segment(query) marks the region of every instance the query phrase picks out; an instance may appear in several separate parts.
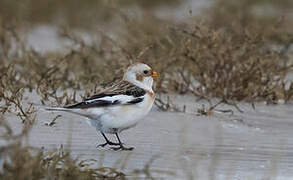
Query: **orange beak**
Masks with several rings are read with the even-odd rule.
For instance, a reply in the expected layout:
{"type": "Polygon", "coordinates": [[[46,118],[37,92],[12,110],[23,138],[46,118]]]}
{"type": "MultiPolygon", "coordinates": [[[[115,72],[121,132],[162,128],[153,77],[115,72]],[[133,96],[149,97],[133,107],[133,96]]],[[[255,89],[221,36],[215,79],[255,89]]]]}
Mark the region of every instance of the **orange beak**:
{"type": "Polygon", "coordinates": [[[158,77],[158,73],[154,71],[153,73],[152,71],[152,77],[158,77]]]}

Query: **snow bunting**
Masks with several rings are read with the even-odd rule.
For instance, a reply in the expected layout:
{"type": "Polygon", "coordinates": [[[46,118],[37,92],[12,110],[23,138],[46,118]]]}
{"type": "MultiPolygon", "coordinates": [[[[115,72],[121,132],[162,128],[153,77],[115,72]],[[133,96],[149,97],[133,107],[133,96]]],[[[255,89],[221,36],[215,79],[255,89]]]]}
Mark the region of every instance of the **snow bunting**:
{"type": "Polygon", "coordinates": [[[155,95],[152,88],[153,82],[153,77],[157,77],[158,74],[151,69],[148,65],[141,63],[135,63],[127,69],[121,81],[103,90],[99,93],[78,103],[63,107],[51,107],[45,109],[52,111],[65,111],[83,116],[87,118],[92,126],[95,127],[98,132],[100,132],[106,141],[105,143],[98,145],[98,147],[103,147],[107,145],[111,145],[113,150],[133,150],[133,147],[126,148],[121,141],[118,135],[121,131],[128,129],[135,126],[139,120],[146,116],[151,109],[155,99],[155,95]],[[118,143],[112,142],[106,137],[105,133],[116,135],[118,143]]]}

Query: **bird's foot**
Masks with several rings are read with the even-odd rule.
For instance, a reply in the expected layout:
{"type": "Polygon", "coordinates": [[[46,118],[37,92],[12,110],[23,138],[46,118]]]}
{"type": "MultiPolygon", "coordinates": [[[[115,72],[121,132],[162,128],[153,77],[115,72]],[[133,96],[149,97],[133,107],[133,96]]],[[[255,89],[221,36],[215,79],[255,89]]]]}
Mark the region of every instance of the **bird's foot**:
{"type": "Polygon", "coordinates": [[[101,147],[105,147],[107,145],[120,146],[120,144],[118,143],[113,142],[109,141],[106,142],[102,144],[98,144],[97,147],[97,148],[101,147]]]}
{"type": "Polygon", "coordinates": [[[133,147],[126,147],[121,144],[119,147],[111,147],[111,149],[115,151],[122,150],[123,152],[123,150],[127,151],[131,151],[135,148],[133,147]]]}

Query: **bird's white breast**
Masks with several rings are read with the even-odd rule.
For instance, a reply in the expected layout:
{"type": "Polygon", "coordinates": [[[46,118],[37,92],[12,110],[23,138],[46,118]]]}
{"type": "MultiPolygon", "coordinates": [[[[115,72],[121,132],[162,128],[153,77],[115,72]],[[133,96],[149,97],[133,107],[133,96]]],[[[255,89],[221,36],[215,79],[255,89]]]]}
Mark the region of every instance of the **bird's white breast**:
{"type": "MultiPolygon", "coordinates": [[[[154,95],[152,95],[148,93],[146,93],[142,102],[134,104],[126,105],[119,105],[110,107],[106,107],[102,110],[103,112],[98,119],[95,119],[91,120],[96,122],[94,122],[90,123],[93,125],[93,123],[95,124],[94,126],[99,130],[106,133],[111,133],[112,129],[117,129],[119,132],[132,127],[136,125],[138,121],[145,117],[149,112],[154,102],[154,95]],[[99,126],[101,127],[97,127],[97,125],[99,126]]],[[[95,109],[92,109],[92,111],[95,111],[95,109]]],[[[97,109],[96,109],[97,111],[102,111],[97,109]]]]}

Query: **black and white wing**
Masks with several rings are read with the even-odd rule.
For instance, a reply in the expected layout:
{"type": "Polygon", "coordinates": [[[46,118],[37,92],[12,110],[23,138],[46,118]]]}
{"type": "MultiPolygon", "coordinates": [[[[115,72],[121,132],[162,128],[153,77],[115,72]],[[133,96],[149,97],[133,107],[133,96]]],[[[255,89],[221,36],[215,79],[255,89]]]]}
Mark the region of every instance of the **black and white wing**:
{"type": "Polygon", "coordinates": [[[63,108],[73,109],[80,108],[78,109],[83,109],[99,107],[105,107],[117,105],[127,105],[134,104],[142,102],[146,93],[146,91],[145,90],[126,81],[120,81],[120,82],[116,84],[89,98],[88,98],[81,102],[72,105],[66,106],[63,108]]]}

